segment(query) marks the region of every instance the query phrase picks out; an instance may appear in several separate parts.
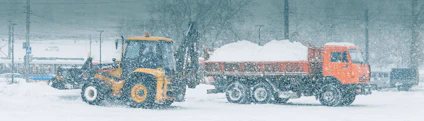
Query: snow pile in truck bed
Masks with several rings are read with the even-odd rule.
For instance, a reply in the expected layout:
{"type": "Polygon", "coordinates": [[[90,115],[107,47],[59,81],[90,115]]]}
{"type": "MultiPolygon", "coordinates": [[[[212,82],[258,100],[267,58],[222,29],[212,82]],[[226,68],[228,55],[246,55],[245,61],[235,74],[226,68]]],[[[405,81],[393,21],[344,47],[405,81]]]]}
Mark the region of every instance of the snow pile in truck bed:
{"type": "Polygon", "coordinates": [[[291,42],[287,40],[273,40],[263,46],[260,46],[254,43],[244,40],[233,43],[225,45],[215,50],[208,61],[292,61],[307,60],[307,47],[298,42],[291,42]]]}

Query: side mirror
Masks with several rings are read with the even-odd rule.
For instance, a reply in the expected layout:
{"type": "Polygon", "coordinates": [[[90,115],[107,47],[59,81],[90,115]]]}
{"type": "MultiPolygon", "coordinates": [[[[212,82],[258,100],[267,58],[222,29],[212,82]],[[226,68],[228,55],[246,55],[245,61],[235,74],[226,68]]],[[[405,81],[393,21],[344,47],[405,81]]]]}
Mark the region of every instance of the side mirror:
{"type": "Polygon", "coordinates": [[[116,39],[115,42],[115,47],[117,50],[118,46],[118,39],[116,39]]]}

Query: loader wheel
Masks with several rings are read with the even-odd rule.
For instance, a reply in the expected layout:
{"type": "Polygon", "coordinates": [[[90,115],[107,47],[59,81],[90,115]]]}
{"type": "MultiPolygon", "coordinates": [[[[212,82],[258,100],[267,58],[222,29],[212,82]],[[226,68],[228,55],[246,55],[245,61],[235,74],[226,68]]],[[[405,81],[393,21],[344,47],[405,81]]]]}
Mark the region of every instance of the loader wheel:
{"type": "Polygon", "coordinates": [[[57,83],[55,82],[56,80],[55,79],[51,79],[50,81],[49,79],[48,85],[54,88],[56,88],[57,83]]]}
{"type": "Polygon", "coordinates": [[[249,103],[250,90],[249,89],[247,86],[239,82],[231,82],[233,83],[229,84],[226,90],[226,97],[229,102],[233,103],[237,103],[242,104],[249,103]]]}
{"type": "Polygon", "coordinates": [[[341,89],[335,84],[325,84],[321,89],[321,91],[319,95],[319,100],[322,105],[331,106],[340,106],[343,102],[343,93],[341,89]]]}
{"type": "Polygon", "coordinates": [[[98,81],[93,81],[95,82],[89,82],[83,85],[81,93],[82,100],[87,103],[91,105],[100,105],[104,99],[107,95],[107,91],[104,90],[108,90],[105,88],[109,88],[103,83],[98,81]]]}
{"type": "Polygon", "coordinates": [[[152,83],[148,83],[147,81],[140,81],[136,82],[130,83],[126,90],[126,95],[128,99],[127,100],[130,107],[137,108],[150,108],[154,107],[154,105],[156,90],[155,90],[156,85],[152,83]]]}
{"type": "Polygon", "coordinates": [[[167,100],[162,104],[158,104],[156,105],[160,108],[165,108],[171,106],[174,101],[172,100],[167,100]]]}
{"type": "Polygon", "coordinates": [[[256,84],[253,86],[252,97],[251,97],[253,102],[259,104],[264,104],[268,103],[271,99],[272,98],[272,94],[273,94],[270,86],[267,84],[263,82],[259,82],[261,83],[256,84]]]}
{"type": "Polygon", "coordinates": [[[277,97],[276,99],[275,97],[275,103],[277,104],[281,104],[288,103],[286,102],[290,99],[288,98],[281,98],[277,97]]]}
{"type": "Polygon", "coordinates": [[[48,81],[48,85],[52,87],[53,87],[53,83],[54,85],[53,81],[55,80],[51,79],[48,81]]]}

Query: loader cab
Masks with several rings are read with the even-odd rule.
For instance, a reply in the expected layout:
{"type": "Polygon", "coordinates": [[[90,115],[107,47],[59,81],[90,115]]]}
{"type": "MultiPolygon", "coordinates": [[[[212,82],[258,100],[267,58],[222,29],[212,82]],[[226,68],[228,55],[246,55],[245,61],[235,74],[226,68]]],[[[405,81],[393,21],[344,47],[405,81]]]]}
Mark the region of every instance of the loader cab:
{"type": "Polygon", "coordinates": [[[364,84],[370,81],[370,69],[369,65],[365,63],[364,58],[358,47],[353,44],[349,43],[329,43],[324,46],[323,69],[323,76],[326,77],[338,80],[342,84],[364,84]]]}
{"type": "Polygon", "coordinates": [[[161,69],[164,74],[168,76],[172,76],[175,71],[175,60],[173,54],[174,50],[173,49],[173,44],[172,40],[168,38],[144,36],[144,37],[139,36],[137,37],[131,37],[124,40],[125,42],[121,60],[120,65],[122,69],[122,74],[124,75],[129,74],[135,70],[139,68],[154,69],[161,69]]]}

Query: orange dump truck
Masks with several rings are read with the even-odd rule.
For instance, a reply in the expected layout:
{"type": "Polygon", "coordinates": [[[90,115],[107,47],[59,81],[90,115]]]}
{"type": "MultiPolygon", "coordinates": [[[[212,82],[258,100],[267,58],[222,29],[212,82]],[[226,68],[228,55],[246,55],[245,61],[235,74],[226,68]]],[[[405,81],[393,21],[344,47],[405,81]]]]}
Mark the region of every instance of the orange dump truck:
{"type": "Polygon", "coordinates": [[[366,95],[371,94],[371,87],[368,83],[370,79],[370,66],[365,63],[362,55],[357,46],[347,43],[330,43],[322,47],[308,47],[308,59],[301,61],[287,61],[269,62],[265,61],[257,62],[236,62],[232,61],[227,62],[223,61],[219,62],[206,61],[204,65],[206,76],[210,76],[214,78],[214,83],[215,89],[208,90],[208,94],[217,93],[225,93],[228,101],[232,103],[257,103],[261,104],[268,103],[284,103],[291,99],[298,98],[302,96],[315,96],[323,105],[330,106],[346,106],[351,104],[355,99],[356,95],[366,95]]]}

